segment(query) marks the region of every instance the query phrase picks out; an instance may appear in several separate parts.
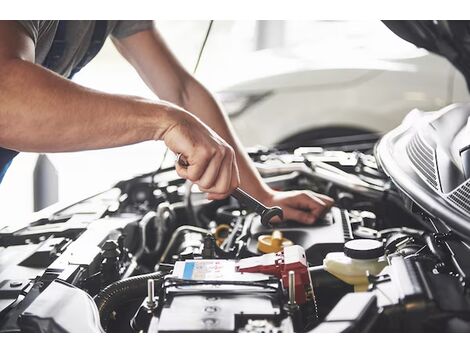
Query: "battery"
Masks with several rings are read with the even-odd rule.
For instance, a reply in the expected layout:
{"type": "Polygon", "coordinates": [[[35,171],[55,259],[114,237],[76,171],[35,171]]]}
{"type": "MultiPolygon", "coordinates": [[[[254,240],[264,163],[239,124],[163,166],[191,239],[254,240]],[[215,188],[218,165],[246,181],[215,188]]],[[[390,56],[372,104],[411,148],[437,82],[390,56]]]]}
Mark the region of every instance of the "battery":
{"type": "Polygon", "coordinates": [[[247,331],[246,326],[260,325],[285,331],[291,330],[291,325],[284,312],[278,291],[281,286],[280,280],[268,275],[257,273],[242,273],[237,271],[237,262],[233,260],[188,260],[176,262],[174,268],[172,277],[168,280],[165,289],[165,301],[158,317],[153,318],[148,332],[228,332],[247,331]]]}

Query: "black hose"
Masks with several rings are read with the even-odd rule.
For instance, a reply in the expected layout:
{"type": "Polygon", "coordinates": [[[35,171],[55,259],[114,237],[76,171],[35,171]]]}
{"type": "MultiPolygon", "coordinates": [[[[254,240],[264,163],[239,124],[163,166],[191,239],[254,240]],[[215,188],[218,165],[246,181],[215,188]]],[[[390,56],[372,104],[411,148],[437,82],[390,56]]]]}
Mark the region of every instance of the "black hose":
{"type": "Polygon", "coordinates": [[[430,251],[441,263],[445,263],[447,259],[447,254],[437,242],[435,237],[434,234],[430,233],[425,233],[427,234],[424,234],[425,243],[426,243],[430,251]]]}
{"type": "Polygon", "coordinates": [[[154,286],[158,287],[163,282],[163,278],[166,273],[158,271],[158,272],[130,277],[126,279],[112,283],[106,287],[95,296],[94,300],[98,308],[100,316],[101,324],[104,330],[106,330],[112,313],[118,306],[125,302],[127,302],[140,297],[145,297],[147,293],[147,281],[150,279],[157,280],[160,282],[154,286]]]}

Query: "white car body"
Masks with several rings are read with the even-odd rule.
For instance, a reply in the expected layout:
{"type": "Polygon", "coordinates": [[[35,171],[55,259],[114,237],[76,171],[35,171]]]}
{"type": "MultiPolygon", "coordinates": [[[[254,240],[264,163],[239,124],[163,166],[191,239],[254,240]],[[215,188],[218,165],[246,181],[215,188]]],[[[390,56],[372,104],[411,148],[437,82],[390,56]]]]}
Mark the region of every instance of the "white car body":
{"type": "Polygon", "coordinates": [[[246,68],[244,74],[232,79],[233,83],[219,90],[219,95],[229,114],[239,109],[250,95],[271,93],[232,119],[238,134],[246,146],[257,145],[273,145],[287,137],[312,129],[330,126],[354,127],[381,133],[396,127],[407,113],[414,108],[425,110],[436,110],[453,102],[468,101],[469,96],[464,78],[446,59],[418,48],[398,38],[393,38],[393,44],[383,50],[369,50],[375,43],[367,43],[368,47],[350,48],[344,49],[341,43],[320,49],[306,46],[258,51],[239,60],[238,65],[246,68]]]}

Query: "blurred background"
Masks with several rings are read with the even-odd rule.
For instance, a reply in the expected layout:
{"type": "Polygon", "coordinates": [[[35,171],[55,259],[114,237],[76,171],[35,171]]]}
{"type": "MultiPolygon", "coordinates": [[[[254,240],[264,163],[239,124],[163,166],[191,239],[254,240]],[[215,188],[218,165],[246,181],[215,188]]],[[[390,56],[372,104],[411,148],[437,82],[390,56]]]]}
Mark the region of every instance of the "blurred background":
{"type": "MultiPolygon", "coordinates": [[[[450,103],[468,100],[468,94],[463,77],[445,60],[398,38],[379,21],[214,21],[197,71],[195,76],[215,93],[224,106],[245,146],[282,144],[300,136],[308,143],[315,143],[326,137],[334,137],[331,127],[341,126],[344,135],[385,132],[396,126],[411,109],[436,110],[450,103]]],[[[70,202],[78,200],[113,186],[117,181],[156,169],[161,162],[165,148],[161,142],[147,142],[125,147],[94,151],[48,154],[46,159],[42,158],[42,168],[35,173],[51,181],[52,195],[49,201],[70,202]]],[[[74,78],[77,83],[107,92],[134,95],[157,99],[144,84],[130,65],[122,59],[109,40],[99,55],[74,78]]],[[[21,153],[14,160],[0,187],[0,225],[25,220],[35,210],[33,180],[38,154],[21,153]]],[[[156,21],[156,25],[178,58],[189,71],[193,72],[201,46],[209,26],[209,21],[156,21]]]]}

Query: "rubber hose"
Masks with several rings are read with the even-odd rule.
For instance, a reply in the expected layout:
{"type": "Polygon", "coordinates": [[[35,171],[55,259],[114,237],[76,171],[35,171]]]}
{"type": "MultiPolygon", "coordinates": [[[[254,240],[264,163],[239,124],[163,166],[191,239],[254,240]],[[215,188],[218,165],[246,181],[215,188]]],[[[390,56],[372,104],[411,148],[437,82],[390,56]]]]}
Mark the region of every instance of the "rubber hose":
{"type": "Polygon", "coordinates": [[[431,252],[440,262],[445,263],[447,259],[447,255],[445,251],[440,247],[435,238],[432,234],[427,233],[424,235],[425,241],[425,242],[431,252]]]}
{"type": "Polygon", "coordinates": [[[100,293],[95,296],[94,300],[98,308],[103,329],[106,330],[110,319],[111,313],[120,305],[125,302],[142,297],[146,296],[147,292],[147,281],[150,279],[161,281],[166,273],[158,271],[158,272],[131,277],[111,284],[104,288],[100,293]]]}

